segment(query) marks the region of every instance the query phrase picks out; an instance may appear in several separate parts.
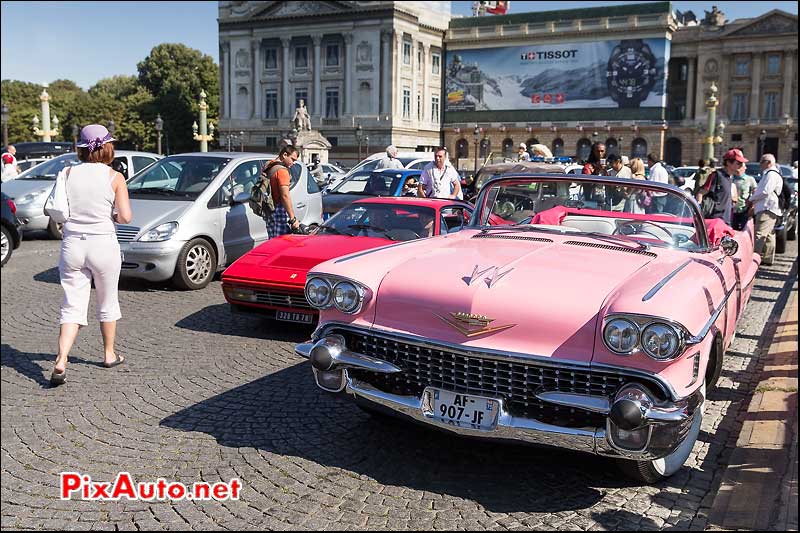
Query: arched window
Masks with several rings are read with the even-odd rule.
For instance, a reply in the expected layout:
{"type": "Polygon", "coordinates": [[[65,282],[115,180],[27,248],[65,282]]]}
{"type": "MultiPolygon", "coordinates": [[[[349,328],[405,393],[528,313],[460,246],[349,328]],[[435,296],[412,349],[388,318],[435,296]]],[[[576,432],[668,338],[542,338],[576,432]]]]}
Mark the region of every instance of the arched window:
{"type": "Polygon", "coordinates": [[[555,157],[559,157],[564,155],[564,142],[562,138],[557,138],[553,140],[552,147],[552,152],[555,157]]]}
{"type": "Polygon", "coordinates": [[[637,138],[632,141],[631,150],[631,158],[637,157],[645,160],[647,155],[647,141],[642,138],[637,138]]]}
{"type": "Polygon", "coordinates": [[[615,154],[620,155],[620,151],[617,139],[613,137],[609,137],[605,142],[606,146],[606,151],[607,155],[615,154]]]}
{"type": "Polygon", "coordinates": [[[469,158],[469,144],[467,140],[462,138],[456,142],[456,158],[469,158]]]}
{"type": "Polygon", "coordinates": [[[480,158],[485,159],[489,154],[491,150],[491,141],[488,139],[482,139],[480,143],[480,155],[479,153],[480,158]]]}
{"type": "Polygon", "coordinates": [[[665,147],[665,160],[667,164],[678,167],[681,166],[682,156],[682,142],[677,138],[673,137],[666,140],[665,147]]]}
{"type": "Polygon", "coordinates": [[[511,138],[507,138],[503,140],[502,147],[503,157],[510,158],[514,156],[514,142],[511,138]]]}
{"type": "Polygon", "coordinates": [[[576,145],[576,159],[584,163],[588,158],[591,152],[591,141],[587,138],[584,137],[579,140],[576,145]]]}

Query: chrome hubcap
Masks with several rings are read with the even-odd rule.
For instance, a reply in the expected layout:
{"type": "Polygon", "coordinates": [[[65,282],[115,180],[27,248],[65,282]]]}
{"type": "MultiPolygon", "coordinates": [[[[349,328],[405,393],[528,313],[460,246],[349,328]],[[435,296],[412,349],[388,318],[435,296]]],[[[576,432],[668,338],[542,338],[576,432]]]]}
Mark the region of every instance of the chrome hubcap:
{"type": "Polygon", "coordinates": [[[189,278],[194,284],[199,284],[205,281],[210,274],[211,266],[211,256],[209,250],[203,246],[196,246],[190,249],[187,255],[186,264],[186,271],[189,278]]]}
{"type": "Polygon", "coordinates": [[[10,250],[10,243],[5,233],[3,231],[1,234],[1,239],[0,243],[1,247],[1,252],[2,260],[5,260],[10,250]]]}

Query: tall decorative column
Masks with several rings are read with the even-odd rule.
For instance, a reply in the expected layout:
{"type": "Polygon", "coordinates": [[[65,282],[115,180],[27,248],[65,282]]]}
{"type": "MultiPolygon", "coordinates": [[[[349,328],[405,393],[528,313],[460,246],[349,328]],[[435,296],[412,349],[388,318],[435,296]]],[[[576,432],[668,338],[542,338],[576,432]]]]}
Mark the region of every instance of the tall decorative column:
{"type": "Polygon", "coordinates": [[[219,74],[221,82],[220,87],[220,118],[224,119],[229,117],[229,113],[227,102],[227,97],[228,91],[227,86],[228,80],[226,70],[228,62],[227,53],[227,43],[221,41],[220,46],[220,57],[219,74]]]}
{"type": "Polygon", "coordinates": [[[760,116],[760,101],[761,55],[760,53],[754,53],[752,57],[751,88],[750,113],[749,117],[751,121],[758,121],[760,116]]]}
{"type": "Polygon", "coordinates": [[[199,118],[200,122],[199,129],[199,136],[197,132],[198,126],[196,121],[193,125],[193,139],[200,142],[200,152],[208,152],[208,141],[213,140],[214,126],[207,122],[207,104],[205,100],[207,96],[205,92],[201,88],[199,108],[199,118]]]}
{"type": "Polygon", "coordinates": [[[430,105],[430,99],[429,89],[431,73],[431,68],[430,64],[431,60],[430,53],[430,44],[423,44],[423,61],[422,68],[423,82],[422,105],[422,122],[431,122],[432,119],[429,107],[430,105]]]}
{"type": "Polygon", "coordinates": [[[291,103],[292,99],[290,95],[290,87],[289,78],[290,74],[289,57],[291,38],[281,38],[282,48],[282,98],[283,118],[291,118],[292,114],[291,109],[291,103]]]}
{"type": "Polygon", "coordinates": [[[705,102],[707,111],[707,118],[706,137],[704,140],[704,147],[703,158],[707,161],[714,157],[715,128],[716,114],[716,110],[718,103],[717,95],[718,91],[716,85],[712,82],[711,86],[709,87],[708,96],[705,102]]]}
{"type": "Polygon", "coordinates": [[[381,70],[382,74],[380,113],[385,114],[391,114],[392,80],[392,39],[391,30],[381,32],[382,54],[381,70]]]}
{"type": "Polygon", "coordinates": [[[795,50],[787,50],[784,54],[783,58],[784,62],[783,74],[784,78],[781,113],[791,117],[793,113],[792,106],[793,98],[796,102],[796,95],[793,91],[793,83],[795,78],[794,67],[795,58],[797,51],[795,50]]]}
{"type": "Polygon", "coordinates": [[[395,33],[397,74],[394,84],[393,91],[397,96],[396,114],[401,119],[403,119],[403,95],[402,76],[403,54],[403,33],[399,31],[395,33]]]}
{"type": "Polygon", "coordinates": [[[260,95],[261,91],[260,82],[261,75],[260,54],[261,43],[260,39],[256,38],[251,43],[252,71],[252,89],[251,93],[252,95],[251,118],[261,118],[262,114],[260,104],[263,100],[260,95]]]}
{"type": "Polygon", "coordinates": [[[690,56],[688,59],[687,88],[687,95],[686,114],[685,119],[694,120],[694,107],[696,95],[695,79],[696,73],[696,58],[690,56]]]}
{"type": "Polygon", "coordinates": [[[345,78],[344,101],[344,114],[348,115],[352,114],[352,102],[355,97],[356,99],[356,91],[354,91],[352,74],[355,68],[353,56],[353,35],[351,34],[344,35],[345,57],[345,78]]]}
{"type": "Polygon", "coordinates": [[[323,98],[321,92],[321,74],[322,70],[321,53],[321,35],[313,35],[312,40],[314,48],[314,59],[313,82],[313,91],[312,110],[311,112],[313,116],[321,116],[321,103],[323,98]]]}
{"type": "Polygon", "coordinates": [[[58,135],[58,120],[56,116],[53,117],[53,128],[51,131],[51,125],[49,103],[50,98],[46,90],[49,85],[47,84],[43,84],[43,90],[40,96],[42,116],[42,125],[43,129],[38,129],[38,117],[34,116],[33,121],[33,130],[35,135],[42,137],[42,140],[46,142],[50,142],[52,137],[58,135]]]}
{"type": "Polygon", "coordinates": [[[420,45],[419,41],[415,44],[418,46],[414,46],[414,41],[412,40],[411,56],[412,70],[411,95],[411,115],[415,123],[419,124],[419,119],[417,111],[417,101],[419,92],[418,81],[418,74],[419,66],[417,58],[420,51],[419,49],[420,45]]]}
{"type": "MultiPolygon", "coordinates": [[[[234,77],[233,62],[231,58],[231,42],[226,42],[226,55],[227,81],[226,89],[228,118],[229,120],[233,118],[233,93],[234,77]]],[[[169,136],[167,136],[167,144],[169,140],[169,136]]],[[[167,151],[169,152],[169,147],[167,147],[167,151]]]]}

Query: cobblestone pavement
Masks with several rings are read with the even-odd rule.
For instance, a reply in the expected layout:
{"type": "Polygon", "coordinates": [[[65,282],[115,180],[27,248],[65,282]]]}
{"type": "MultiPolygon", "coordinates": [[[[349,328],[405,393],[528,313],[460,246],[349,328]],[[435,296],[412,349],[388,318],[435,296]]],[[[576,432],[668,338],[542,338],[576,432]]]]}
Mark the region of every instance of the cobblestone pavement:
{"type": "Polygon", "coordinates": [[[686,468],[658,486],[637,486],[620,475],[612,461],[582,454],[462,440],[411,425],[374,421],[351,404],[320,392],[313,383],[307,363],[293,353],[294,343],[307,339],[310,329],[296,329],[230,313],[217,280],[203,291],[185,292],[138,282],[123,282],[120,294],[124,316],[118,331],[118,351],[128,357],[126,364],[112,370],[102,368],[102,342],[96,322],[81,332],[72,354],[66,385],[52,390],[48,384],[56,346],[58,309],[62,295],[57,274],[58,241],[27,240],[2,271],[2,529],[381,529],[548,529],[571,530],[636,529],[703,529],[722,471],[741,426],[741,411],[754,385],[757,358],[765,346],[775,302],[784,300],[796,272],[797,245],[758,275],[753,296],[727,358],[719,389],[713,392],[701,435],[686,468]],[[59,499],[57,474],[71,470],[110,482],[123,469],[139,481],[172,480],[187,483],[241,478],[243,489],[239,502],[93,502],[59,499]]]}

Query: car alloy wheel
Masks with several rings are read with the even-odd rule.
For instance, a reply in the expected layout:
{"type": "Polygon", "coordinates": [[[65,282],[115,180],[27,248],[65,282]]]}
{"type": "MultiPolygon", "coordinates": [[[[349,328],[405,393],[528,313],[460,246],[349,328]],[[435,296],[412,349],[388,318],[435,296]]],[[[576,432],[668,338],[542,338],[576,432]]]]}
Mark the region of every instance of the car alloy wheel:
{"type": "Polygon", "coordinates": [[[179,255],[173,280],[177,288],[193,290],[200,289],[208,285],[216,272],[217,264],[216,255],[210,243],[202,238],[197,238],[190,241],[184,246],[179,255]]]}
{"type": "Polygon", "coordinates": [[[4,227],[2,227],[2,234],[0,242],[0,250],[1,258],[0,265],[5,265],[10,258],[12,253],[12,240],[8,230],[4,227]]]}

